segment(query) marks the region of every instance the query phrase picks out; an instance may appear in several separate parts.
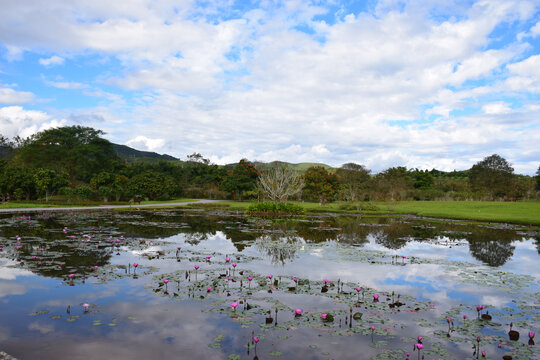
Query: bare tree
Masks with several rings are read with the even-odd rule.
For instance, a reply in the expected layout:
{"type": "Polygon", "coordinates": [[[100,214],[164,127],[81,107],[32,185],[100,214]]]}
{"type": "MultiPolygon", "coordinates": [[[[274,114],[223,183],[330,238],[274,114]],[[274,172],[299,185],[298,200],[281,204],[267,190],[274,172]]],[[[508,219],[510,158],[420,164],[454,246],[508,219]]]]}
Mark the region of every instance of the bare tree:
{"type": "Polygon", "coordinates": [[[269,197],[272,201],[279,202],[287,201],[288,197],[296,194],[300,192],[304,186],[304,182],[302,178],[297,175],[296,171],[287,167],[287,166],[278,165],[262,173],[259,177],[259,185],[264,194],[269,197]]]}

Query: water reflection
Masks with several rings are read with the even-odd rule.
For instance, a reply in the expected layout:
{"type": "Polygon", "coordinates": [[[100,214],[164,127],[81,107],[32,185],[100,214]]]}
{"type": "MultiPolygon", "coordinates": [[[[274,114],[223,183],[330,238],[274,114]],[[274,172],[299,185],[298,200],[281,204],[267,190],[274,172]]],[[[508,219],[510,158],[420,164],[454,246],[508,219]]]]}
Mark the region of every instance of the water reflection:
{"type": "MultiPolygon", "coordinates": [[[[528,272],[538,263],[539,237],[524,239],[516,229],[485,227],[464,223],[403,218],[320,215],[272,221],[250,218],[233,212],[153,211],[42,215],[24,219],[9,217],[0,218],[0,294],[2,323],[10,326],[0,331],[3,350],[23,358],[172,358],[179,355],[196,359],[226,358],[233,353],[244,359],[265,358],[279,350],[283,358],[352,359],[358,356],[356,349],[362,348],[366,357],[376,356],[383,351],[395,351],[394,358],[403,358],[407,337],[447,330],[443,313],[453,307],[468,304],[461,312],[474,319],[473,304],[487,304],[500,310],[516,307],[514,294],[483,282],[464,282],[460,277],[470,269],[484,271],[486,279],[504,271],[528,272]],[[339,346],[333,345],[337,337],[321,336],[328,328],[300,326],[285,329],[278,326],[296,318],[281,307],[303,308],[305,317],[311,312],[349,311],[347,301],[358,298],[353,286],[338,294],[334,285],[326,295],[320,293],[322,279],[352,283],[377,290],[386,309],[386,299],[392,292],[403,295],[404,302],[433,301],[437,305],[424,311],[383,312],[393,320],[376,326],[390,330],[394,337],[369,332],[339,337],[339,346]],[[109,282],[90,276],[87,282],[69,286],[64,276],[69,272],[84,273],[90,268],[111,265],[105,271],[126,272],[117,265],[125,265],[139,262],[138,277],[120,276],[109,282]],[[245,300],[229,289],[240,289],[243,280],[254,291],[252,319],[235,318],[228,311],[228,303],[245,300]],[[199,279],[208,278],[212,290],[196,289],[192,281],[182,276],[195,265],[200,264],[199,279]],[[316,283],[317,295],[297,294],[293,276],[316,283]],[[229,285],[225,255],[241,259],[229,285]],[[172,274],[168,298],[161,293],[158,284],[164,274],[172,274]],[[262,329],[264,334],[255,354],[246,344],[262,329]],[[265,317],[270,310],[274,319],[270,329],[266,328],[265,317]],[[70,316],[81,315],[72,322],[65,312],[68,304],[72,308],[70,316]],[[82,313],[82,303],[91,303],[92,312],[82,313]],[[266,274],[273,274],[279,285],[269,284],[266,274]],[[198,295],[187,300],[184,295],[188,289],[198,295]],[[391,263],[391,256],[400,254],[408,256],[391,263]],[[51,311],[45,315],[28,315],[41,310],[51,311]],[[280,306],[279,325],[273,311],[280,306]],[[65,346],[52,346],[59,338],[65,346]],[[217,270],[216,278],[210,279],[211,270],[217,270]],[[180,256],[175,252],[178,246],[183,247],[180,256]],[[34,342],[32,347],[25,346],[30,338],[34,342]],[[500,268],[492,271],[482,264],[500,268]],[[258,277],[246,282],[248,274],[258,277]],[[212,261],[203,261],[210,254],[212,261]],[[145,274],[152,267],[157,270],[145,274]]],[[[468,342],[446,346],[455,358],[466,358],[471,352],[468,342]]],[[[368,319],[374,313],[366,303],[357,307],[368,319]]],[[[339,330],[346,327],[348,319],[342,316],[334,322],[339,330]]],[[[521,288],[521,294],[537,290],[537,286],[531,289],[521,288]]],[[[376,318],[372,318],[365,323],[366,330],[376,318]]],[[[524,321],[515,320],[523,329],[524,321]]]]}
{"type": "MultiPolygon", "coordinates": [[[[131,213],[115,213],[105,212],[76,214],[71,213],[51,215],[45,214],[31,218],[3,216],[0,220],[1,231],[0,247],[6,248],[0,255],[15,260],[23,261],[27,269],[48,276],[63,276],[70,271],[83,271],[89,267],[106,265],[117,250],[112,246],[105,246],[107,239],[125,236],[128,241],[144,241],[164,239],[179,235],[184,237],[186,243],[195,246],[220,233],[232,241],[238,251],[243,251],[250,241],[256,241],[257,246],[275,263],[284,263],[295,258],[298,247],[303,243],[322,243],[332,241],[362,247],[374,242],[386,250],[404,251],[413,241],[444,244],[449,247],[457,241],[468,244],[471,256],[485,264],[494,267],[501,267],[512,257],[515,249],[513,243],[521,239],[514,229],[484,227],[456,222],[438,222],[405,218],[344,216],[325,215],[263,223],[237,214],[221,212],[165,211],[139,211],[131,213]],[[32,257],[42,255],[36,249],[46,247],[45,261],[52,257],[54,261],[50,267],[44,267],[32,257]],[[92,236],[91,246],[80,246],[81,233],[92,236]],[[18,235],[24,239],[24,247],[15,251],[18,235]],[[75,238],[70,238],[69,234],[75,234],[75,238]]],[[[537,249],[540,254],[540,242],[538,234],[535,239],[537,249]]]]}

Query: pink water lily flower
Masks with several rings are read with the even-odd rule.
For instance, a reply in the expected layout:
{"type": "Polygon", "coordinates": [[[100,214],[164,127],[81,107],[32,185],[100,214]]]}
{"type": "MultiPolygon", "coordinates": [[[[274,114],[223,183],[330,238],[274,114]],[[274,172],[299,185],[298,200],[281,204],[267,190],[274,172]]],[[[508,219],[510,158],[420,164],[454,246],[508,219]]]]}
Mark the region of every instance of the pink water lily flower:
{"type": "Polygon", "coordinates": [[[296,309],[295,310],[295,314],[297,315],[301,315],[302,313],[302,309],[298,308],[296,309]]]}
{"type": "Polygon", "coordinates": [[[321,314],[321,318],[322,320],[326,320],[327,319],[327,315],[328,314],[325,313],[321,314]]]}
{"type": "Polygon", "coordinates": [[[533,332],[529,332],[528,335],[531,340],[535,337],[535,333],[533,332]]]}
{"type": "Polygon", "coordinates": [[[258,343],[260,339],[259,337],[253,337],[253,339],[254,343],[258,343]]]}
{"type": "Polygon", "coordinates": [[[229,305],[235,310],[238,306],[239,305],[238,302],[233,302],[229,305]]]}

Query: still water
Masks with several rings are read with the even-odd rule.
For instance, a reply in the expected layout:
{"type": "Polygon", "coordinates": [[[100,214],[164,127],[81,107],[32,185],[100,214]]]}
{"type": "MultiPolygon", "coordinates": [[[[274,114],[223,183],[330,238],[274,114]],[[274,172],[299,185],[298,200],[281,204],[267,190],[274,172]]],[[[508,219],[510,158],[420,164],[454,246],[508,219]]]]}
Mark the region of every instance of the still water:
{"type": "Polygon", "coordinates": [[[4,215],[0,220],[0,359],[237,359],[504,359],[540,359],[540,350],[533,333],[540,331],[540,232],[506,224],[476,225],[468,222],[407,217],[369,217],[326,214],[273,220],[250,218],[238,212],[185,210],[149,211],[130,212],[77,212],[4,215]]]}

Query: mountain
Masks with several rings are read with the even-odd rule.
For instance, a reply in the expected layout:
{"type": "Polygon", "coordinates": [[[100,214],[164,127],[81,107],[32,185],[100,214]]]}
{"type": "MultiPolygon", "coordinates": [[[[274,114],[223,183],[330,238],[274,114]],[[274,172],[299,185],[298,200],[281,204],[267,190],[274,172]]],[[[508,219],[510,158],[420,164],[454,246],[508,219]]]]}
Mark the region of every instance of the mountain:
{"type": "Polygon", "coordinates": [[[149,160],[158,160],[175,161],[180,160],[170,155],[164,154],[163,155],[153,152],[143,151],[137,150],[125,145],[116,144],[112,143],[113,147],[117,155],[122,158],[126,159],[149,160]]]}
{"type": "MultiPolygon", "coordinates": [[[[306,162],[302,163],[291,163],[280,161],[275,161],[267,163],[258,162],[254,162],[255,167],[259,170],[265,170],[273,167],[279,165],[285,165],[295,170],[301,174],[305,173],[309,167],[318,166],[323,167],[327,170],[334,173],[336,169],[327,164],[319,163],[310,163],[306,162]]],[[[235,165],[234,163],[230,165],[235,165]]]]}

